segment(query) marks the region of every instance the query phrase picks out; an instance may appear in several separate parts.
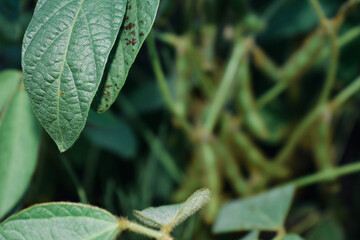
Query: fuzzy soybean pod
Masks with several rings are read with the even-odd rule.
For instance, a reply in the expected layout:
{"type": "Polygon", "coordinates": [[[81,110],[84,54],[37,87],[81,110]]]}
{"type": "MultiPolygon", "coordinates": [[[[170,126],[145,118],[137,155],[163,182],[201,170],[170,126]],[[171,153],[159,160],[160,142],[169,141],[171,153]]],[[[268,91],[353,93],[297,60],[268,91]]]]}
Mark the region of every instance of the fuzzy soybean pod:
{"type": "Polygon", "coordinates": [[[269,132],[261,115],[256,105],[255,98],[251,86],[251,79],[249,65],[249,61],[248,56],[245,56],[239,68],[238,73],[239,82],[238,80],[239,90],[237,99],[238,105],[244,119],[245,124],[249,131],[255,136],[261,139],[267,139],[269,136],[269,132]]]}
{"type": "Polygon", "coordinates": [[[334,163],[334,152],[332,151],[331,140],[332,135],[331,128],[332,130],[330,118],[331,116],[326,111],[316,126],[317,128],[315,132],[314,141],[314,154],[317,166],[320,170],[327,170],[332,168],[334,163]]]}
{"type": "Polygon", "coordinates": [[[292,55],[289,61],[283,66],[282,71],[282,75],[285,80],[288,81],[299,78],[313,66],[318,58],[324,46],[325,46],[326,34],[323,29],[318,29],[306,39],[305,43],[292,55]]]}
{"type": "Polygon", "coordinates": [[[205,175],[205,179],[208,186],[212,192],[212,196],[210,201],[205,211],[205,219],[209,224],[214,222],[220,206],[220,200],[222,185],[221,177],[219,171],[218,160],[213,148],[209,143],[200,143],[199,149],[201,152],[201,158],[203,165],[205,175]]]}
{"type": "Polygon", "coordinates": [[[287,177],[289,173],[286,168],[274,162],[271,162],[265,155],[252,141],[245,133],[239,131],[233,135],[234,141],[237,145],[239,149],[244,156],[246,160],[251,166],[255,166],[263,171],[266,176],[272,176],[280,178],[287,177]]]}

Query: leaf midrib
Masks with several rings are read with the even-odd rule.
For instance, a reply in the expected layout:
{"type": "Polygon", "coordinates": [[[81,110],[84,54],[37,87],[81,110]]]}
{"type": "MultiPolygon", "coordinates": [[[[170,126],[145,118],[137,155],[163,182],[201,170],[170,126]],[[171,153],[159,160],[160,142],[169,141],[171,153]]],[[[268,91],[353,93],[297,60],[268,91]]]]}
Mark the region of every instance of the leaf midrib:
{"type": "Polygon", "coordinates": [[[62,64],[59,77],[57,80],[58,80],[57,103],[57,123],[61,139],[61,148],[64,148],[64,139],[63,134],[61,129],[60,120],[60,99],[61,97],[59,96],[61,85],[61,79],[64,69],[65,63],[67,62],[68,50],[69,45],[72,35],[74,26],[76,22],[85,0],[81,0],[79,4],[79,7],[75,16],[72,24],[70,28],[69,29],[70,31],[66,46],[64,60],[62,64]]]}

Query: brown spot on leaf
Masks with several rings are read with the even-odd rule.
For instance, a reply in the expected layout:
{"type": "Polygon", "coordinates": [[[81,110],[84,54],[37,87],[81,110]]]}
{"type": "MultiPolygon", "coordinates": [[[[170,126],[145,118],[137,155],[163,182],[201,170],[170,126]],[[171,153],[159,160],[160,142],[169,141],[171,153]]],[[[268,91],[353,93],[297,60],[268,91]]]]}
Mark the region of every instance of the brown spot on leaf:
{"type": "Polygon", "coordinates": [[[134,26],[135,28],[135,24],[134,23],[130,23],[124,27],[124,30],[131,30],[134,26]]]}

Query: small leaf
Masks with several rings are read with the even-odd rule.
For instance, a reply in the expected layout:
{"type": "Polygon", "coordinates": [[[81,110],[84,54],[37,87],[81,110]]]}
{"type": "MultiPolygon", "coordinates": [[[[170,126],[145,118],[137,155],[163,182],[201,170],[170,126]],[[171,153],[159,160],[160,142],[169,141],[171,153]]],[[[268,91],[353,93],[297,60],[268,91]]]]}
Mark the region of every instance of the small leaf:
{"type": "Polygon", "coordinates": [[[147,225],[152,227],[159,228],[165,227],[171,229],[178,225],[184,221],[189,217],[199,210],[209,201],[210,197],[210,189],[202,189],[197,191],[183,203],[158,207],[151,207],[141,211],[134,211],[134,215],[142,222],[147,225]]]}
{"type": "Polygon", "coordinates": [[[259,238],[259,233],[260,235],[259,231],[253,231],[251,232],[244,237],[239,240],[258,240],[259,238]]]}
{"type": "MultiPolygon", "coordinates": [[[[30,102],[26,93],[24,90],[18,90],[12,97],[8,105],[5,106],[0,118],[0,219],[14,207],[23,195],[27,188],[36,166],[38,149],[40,142],[40,127],[32,111],[30,102]]],[[[19,84],[18,78],[13,79],[14,81],[8,87],[2,85],[2,79],[0,77],[0,91],[4,88],[9,90],[13,87],[13,83],[19,84]]],[[[19,75],[19,73],[13,76],[19,75]]]]}
{"type": "Polygon", "coordinates": [[[118,220],[107,211],[94,207],[80,204],[64,203],[49,203],[34,206],[24,210],[19,213],[12,216],[0,225],[0,240],[20,239],[33,240],[39,240],[43,239],[50,240],[110,240],[115,238],[119,231],[118,220]]]}
{"type": "Polygon", "coordinates": [[[57,144],[61,152],[65,151],[75,142],[85,125],[89,109],[102,78],[106,62],[117,37],[125,13],[127,0],[111,0],[107,1],[89,0],[43,0],[38,2],[34,15],[25,34],[23,43],[22,62],[25,85],[30,97],[35,114],[45,129],[57,144]]]}
{"type": "Polygon", "coordinates": [[[305,240],[303,238],[299,236],[294,234],[291,234],[286,236],[281,240],[305,240]]]}
{"type": "Polygon", "coordinates": [[[159,0],[129,0],[128,3],[124,22],[116,45],[114,48],[116,51],[110,60],[107,66],[107,74],[104,80],[103,80],[95,101],[93,108],[99,113],[105,112],[113,104],[124,84],[130,69],[141,47],[153,26],[159,5],[159,0]]]}
{"type": "Polygon", "coordinates": [[[258,230],[262,230],[275,231],[282,226],[289,209],[294,194],[295,188],[292,184],[284,187],[278,188],[250,198],[235,200],[228,203],[221,209],[213,229],[214,233],[223,233],[257,229],[258,230]]]}

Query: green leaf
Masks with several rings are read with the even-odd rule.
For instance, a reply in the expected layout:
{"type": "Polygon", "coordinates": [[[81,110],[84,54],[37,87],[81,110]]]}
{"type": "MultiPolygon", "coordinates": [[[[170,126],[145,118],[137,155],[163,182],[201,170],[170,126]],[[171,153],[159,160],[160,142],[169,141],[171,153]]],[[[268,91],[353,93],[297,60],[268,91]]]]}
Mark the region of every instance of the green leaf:
{"type": "Polygon", "coordinates": [[[336,222],[331,220],[324,220],[317,224],[312,231],[308,234],[307,239],[310,240],[342,240],[346,239],[345,236],[343,228],[336,222]]]}
{"type": "Polygon", "coordinates": [[[129,0],[128,3],[125,19],[117,43],[115,47],[116,51],[109,62],[107,68],[107,74],[100,87],[93,108],[99,113],[105,112],[113,104],[124,84],[130,69],[141,47],[153,26],[159,5],[159,0],[129,0]]]}
{"type": "Polygon", "coordinates": [[[31,99],[35,114],[45,129],[57,144],[61,152],[65,151],[75,142],[85,125],[89,109],[102,78],[107,59],[114,44],[122,23],[126,8],[126,0],[111,0],[107,1],[89,0],[43,0],[38,2],[35,13],[25,34],[23,45],[23,57],[22,62],[25,85],[31,99]]]}
{"type": "Polygon", "coordinates": [[[80,204],[64,203],[49,203],[45,204],[36,205],[10,217],[0,225],[0,240],[18,239],[35,240],[39,240],[43,239],[50,240],[110,240],[115,238],[119,231],[117,219],[108,212],[104,210],[94,207],[80,204]]]}
{"type": "Polygon", "coordinates": [[[259,238],[259,233],[260,235],[259,231],[253,231],[251,232],[244,237],[239,240],[258,240],[259,238]]]}
{"type": "MultiPolygon", "coordinates": [[[[31,105],[25,90],[21,89],[16,92],[7,106],[6,105],[0,119],[0,219],[14,207],[23,195],[27,188],[36,166],[38,149],[40,142],[40,127],[32,112],[31,105]]],[[[16,77],[13,82],[20,83],[16,77]]],[[[1,89],[4,87],[0,78],[1,89]]],[[[11,81],[9,89],[13,86],[11,81]]],[[[6,85],[4,89],[8,89],[6,85]]]]}
{"type": "Polygon", "coordinates": [[[284,187],[278,188],[250,198],[235,200],[228,203],[221,209],[213,229],[214,233],[223,233],[257,229],[258,230],[276,231],[280,227],[282,226],[289,209],[294,194],[295,188],[292,184],[284,187]]]}
{"type": "Polygon", "coordinates": [[[286,236],[281,240],[305,240],[303,238],[299,236],[294,234],[291,234],[286,236]]]}
{"type": "Polygon", "coordinates": [[[157,228],[166,227],[170,230],[184,221],[189,217],[199,210],[209,201],[210,197],[210,189],[202,189],[197,191],[184,202],[185,203],[164,206],[153,208],[155,207],[151,207],[141,211],[134,211],[134,215],[142,222],[147,225],[151,227],[157,228]]]}
{"type": "Polygon", "coordinates": [[[8,70],[0,72],[0,114],[5,106],[18,88],[19,88],[21,80],[21,72],[20,72],[16,70],[8,70]]]}

